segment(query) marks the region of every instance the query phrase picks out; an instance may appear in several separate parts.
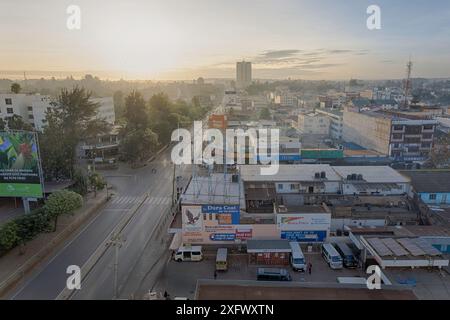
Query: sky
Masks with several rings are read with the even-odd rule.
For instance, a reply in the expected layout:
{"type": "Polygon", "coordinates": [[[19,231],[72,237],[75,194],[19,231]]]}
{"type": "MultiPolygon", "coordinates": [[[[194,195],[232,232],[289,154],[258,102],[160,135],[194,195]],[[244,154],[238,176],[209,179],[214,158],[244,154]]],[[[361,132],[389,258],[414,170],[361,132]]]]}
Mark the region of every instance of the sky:
{"type": "Polygon", "coordinates": [[[207,78],[233,78],[235,74],[235,62],[244,59],[253,63],[253,77],[260,79],[370,79],[404,78],[406,61],[412,57],[414,77],[450,77],[450,0],[421,1],[417,0],[266,0],[38,0],[0,0],[0,76],[13,75],[21,76],[25,70],[29,77],[40,74],[59,75],[92,73],[101,77],[115,79],[190,80],[201,76],[207,78]],[[369,30],[366,25],[368,5],[378,5],[381,10],[381,30],[369,30]],[[69,15],[66,11],[69,5],[79,5],[81,12],[81,30],[70,30],[65,26],[69,15]]]}

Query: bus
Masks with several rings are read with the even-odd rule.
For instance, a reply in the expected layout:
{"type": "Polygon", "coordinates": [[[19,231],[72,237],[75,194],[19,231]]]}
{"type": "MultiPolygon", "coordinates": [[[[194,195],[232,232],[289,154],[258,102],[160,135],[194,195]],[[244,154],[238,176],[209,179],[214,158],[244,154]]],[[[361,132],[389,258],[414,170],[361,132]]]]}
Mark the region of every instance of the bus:
{"type": "Polygon", "coordinates": [[[355,257],[352,251],[346,243],[342,242],[339,242],[335,244],[335,248],[342,257],[343,259],[343,263],[344,267],[349,268],[356,268],[357,266],[357,262],[355,257]]]}
{"type": "Polygon", "coordinates": [[[217,250],[216,261],[216,270],[219,271],[226,271],[227,269],[227,248],[220,248],[217,250]]]}
{"type": "Polygon", "coordinates": [[[333,245],[329,243],[324,243],[326,244],[322,244],[321,251],[322,255],[326,261],[332,269],[342,269],[343,267],[342,258],[340,255],[333,246],[333,245]]]}
{"type": "Polygon", "coordinates": [[[300,271],[304,272],[306,267],[305,264],[305,259],[302,251],[300,246],[298,242],[290,242],[291,251],[291,255],[290,259],[291,265],[294,271],[300,271]]]}

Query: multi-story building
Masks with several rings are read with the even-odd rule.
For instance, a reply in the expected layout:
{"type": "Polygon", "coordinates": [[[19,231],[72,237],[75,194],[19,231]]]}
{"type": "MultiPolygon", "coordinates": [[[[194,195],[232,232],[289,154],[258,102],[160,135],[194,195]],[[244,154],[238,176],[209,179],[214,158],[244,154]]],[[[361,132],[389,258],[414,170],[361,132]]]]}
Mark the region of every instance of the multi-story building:
{"type": "Polygon", "coordinates": [[[102,119],[109,123],[113,125],[115,122],[115,118],[114,101],[112,97],[106,97],[102,98],[92,98],[91,101],[98,104],[97,113],[96,117],[99,119],[102,119]]]}
{"type": "Polygon", "coordinates": [[[45,123],[45,115],[48,110],[53,107],[52,104],[52,100],[50,96],[35,94],[15,94],[12,93],[8,94],[0,94],[0,117],[3,119],[16,115],[22,117],[22,119],[32,125],[37,130],[42,130],[42,128],[45,123]]]}
{"type": "MultiPolygon", "coordinates": [[[[46,112],[56,105],[54,100],[49,95],[31,94],[11,94],[0,94],[0,118],[4,119],[16,115],[21,117],[26,122],[32,125],[37,131],[41,131],[45,125],[46,112]]],[[[112,97],[105,98],[93,98],[91,101],[98,104],[97,114],[97,118],[106,120],[109,124],[114,124],[115,120],[114,102],[112,97]]]]}
{"type": "Polygon", "coordinates": [[[343,117],[344,124],[343,131],[343,140],[356,143],[366,148],[371,149],[389,156],[397,161],[412,161],[421,162],[427,160],[432,148],[435,129],[437,124],[436,120],[421,118],[415,115],[413,118],[408,117],[407,113],[380,111],[371,111],[359,112],[346,107],[343,117]]]}
{"type": "Polygon", "coordinates": [[[239,88],[243,88],[251,84],[252,80],[252,67],[251,62],[241,61],[243,62],[237,62],[236,65],[236,86],[239,88]]]}
{"type": "Polygon", "coordinates": [[[319,109],[315,109],[316,113],[326,116],[329,120],[330,122],[329,130],[329,134],[330,138],[338,140],[342,140],[343,128],[343,112],[339,110],[319,109]]]}
{"type": "Polygon", "coordinates": [[[315,134],[328,135],[330,128],[330,120],[327,115],[320,114],[316,112],[309,112],[311,113],[299,114],[298,117],[298,129],[304,134],[315,134]]]}

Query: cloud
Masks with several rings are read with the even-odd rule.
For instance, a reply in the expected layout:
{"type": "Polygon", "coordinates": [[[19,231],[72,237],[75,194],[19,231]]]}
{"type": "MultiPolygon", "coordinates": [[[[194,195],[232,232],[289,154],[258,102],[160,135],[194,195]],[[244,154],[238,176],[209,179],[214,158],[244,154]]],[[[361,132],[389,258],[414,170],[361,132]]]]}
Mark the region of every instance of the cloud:
{"type": "Polygon", "coordinates": [[[301,50],[295,49],[288,49],[284,50],[273,50],[265,51],[264,53],[260,54],[260,57],[263,59],[281,59],[293,56],[301,52],[301,50]]]}

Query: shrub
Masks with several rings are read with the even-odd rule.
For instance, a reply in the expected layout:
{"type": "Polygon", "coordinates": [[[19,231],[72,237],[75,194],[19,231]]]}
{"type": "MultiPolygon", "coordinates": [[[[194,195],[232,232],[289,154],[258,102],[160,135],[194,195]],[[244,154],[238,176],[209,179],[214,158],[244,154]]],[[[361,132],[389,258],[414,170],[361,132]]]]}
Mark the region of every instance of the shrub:
{"type": "Polygon", "coordinates": [[[11,249],[16,246],[19,240],[20,240],[18,236],[18,227],[15,221],[9,221],[0,226],[0,252],[3,253],[11,249]]]}

